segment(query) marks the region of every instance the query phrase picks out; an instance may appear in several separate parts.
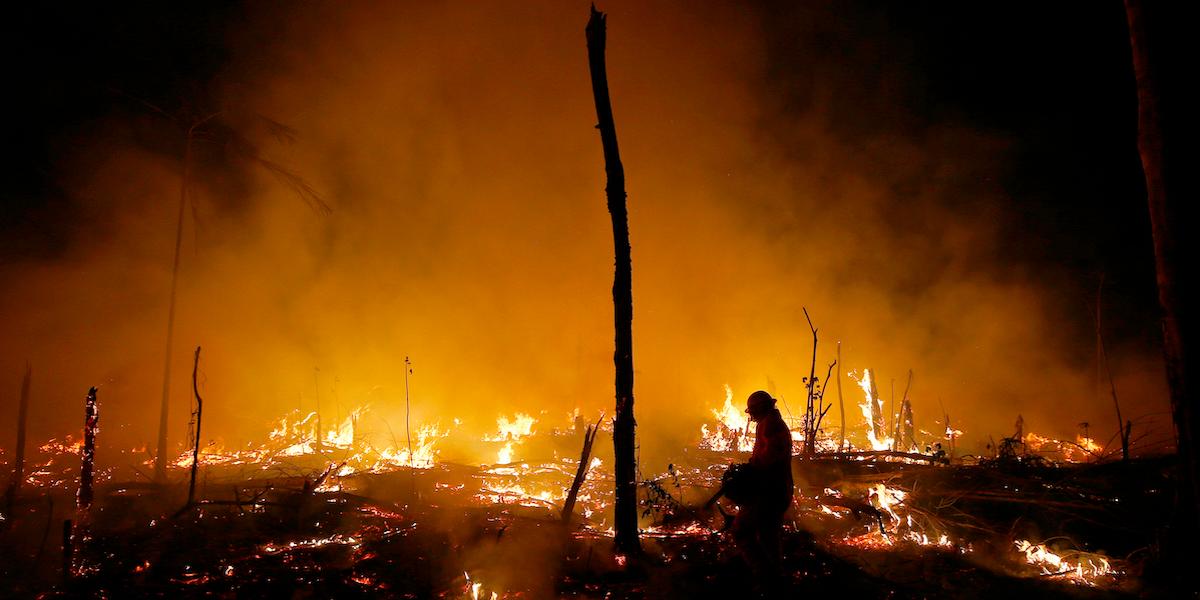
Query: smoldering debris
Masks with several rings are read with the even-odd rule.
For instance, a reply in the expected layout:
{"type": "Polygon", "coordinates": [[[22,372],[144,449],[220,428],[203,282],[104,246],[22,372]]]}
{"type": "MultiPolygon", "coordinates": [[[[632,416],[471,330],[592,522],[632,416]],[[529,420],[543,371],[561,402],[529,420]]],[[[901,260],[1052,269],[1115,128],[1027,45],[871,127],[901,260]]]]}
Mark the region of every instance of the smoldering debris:
{"type": "MultiPolygon", "coordinates": [[[[746,457],[735,448],[717,451],[696,446],[657,474],[644,471],[639,493],[643,556],[623,556],[611,546],[611,475],[603,458],[593,455],[578,494],[575,520],[563,521],[561,510],[579,470],[575,452],[590,432],[565,428],[537,433],[515,418],[509,431],[531,431],[520,438],[523,460],[474,466],[436,460],[414,467],[399,462],[386,468],[350,458],[364,452],[365,441],[340,443],[327,431],[325,443],[271,459],[253,451],[244,455],[260,462],[240,462],[217,453],[202,468],[194,502],[188,503],[189,464],[182,460],[171,469],[173,485],[165,487],[110,476],[138,472],[113,469],[98,477],[86,534],[74,536],[69,574],[58,567],[59,543],[45,532],[75,513],[71,498],[77,479],[34,478],[12,514],[5,514],[3,583],[22,594],[67,597],[98,594],[131,597],[312,593],[319,596],[487,598],[548,597],[718,597],[746,590],[751,579],[726,530],[732,506],[703,510],[727,465],[746,457]]],[[[788,589],[801,593],[852,594],[856,597],[1003,596],[1014,594],[1110,597],[1153,592],[1157,583],[1144,572],[1156,564],[1154,534],[1170,509],[1172,462],[1168,459],[1070,463],[1025,452],[1012,460],[920,461],[868,450],[795,459],[794,471],[799,489],[783,535],[788,589]]],[[[33,455],[38,466],[47,453],[78,468],[81,446],[44,444],[33,455]]],[[[280,453],[298,444],[281,434],[268,442],[280,453]]],[[[488,442],[502,449],[511,433],[488,442]]]]}

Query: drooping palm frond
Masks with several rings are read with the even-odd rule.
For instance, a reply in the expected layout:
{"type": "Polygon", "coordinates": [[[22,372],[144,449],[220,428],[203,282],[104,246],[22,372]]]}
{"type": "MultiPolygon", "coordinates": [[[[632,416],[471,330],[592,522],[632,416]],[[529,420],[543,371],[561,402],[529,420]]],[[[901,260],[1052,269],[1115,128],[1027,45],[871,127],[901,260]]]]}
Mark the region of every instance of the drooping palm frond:
{"type": "MultiPolygon", "coordinates": [[[[313,210],[323,216],[331,214],[333,210],[317,190],[302,177],[288,168],[263,156],[255,145],[233,130],[228,130],[227,147],[265,170],[290,189],[313,210]]],[[[277,124],[281,129],[276,130],[272,134],[290,136],[294,131],[281,124],[277,124]]]]}
{"type": "MultiPolygon", "coordinates": [[[[199,117],[187,117],[182,109],[175,112],[169,111],[149,101],[120,89],[109,87],[110,92],[133,102],[150,112],[157,114],[175,123],[186,131],[188,142],[204,142],[225,147],[237,155],[264,169],[291,190],[317,214],[326,216],[332,213],[332,209],[319,192],[301,176],[287,167],[264,156],[255,145],[235,128],[229,121],[231,113],[227,108],[211,112],[199,117]]],[[[255,112],[252,116],[263,125],[267,133],[278,142],[288,145],[294,144],[299,136],[297,130],[276,120],[255,112]]],[[[193,202],[193,218],[199,217],[193,202]]]]}
{"type": "Polygon", "coordinates": [[[294,128],[258,113],[254,115],[263,123],[267,130],[278,142],[290,145],[297,141],[298,133],[294,128]]]}

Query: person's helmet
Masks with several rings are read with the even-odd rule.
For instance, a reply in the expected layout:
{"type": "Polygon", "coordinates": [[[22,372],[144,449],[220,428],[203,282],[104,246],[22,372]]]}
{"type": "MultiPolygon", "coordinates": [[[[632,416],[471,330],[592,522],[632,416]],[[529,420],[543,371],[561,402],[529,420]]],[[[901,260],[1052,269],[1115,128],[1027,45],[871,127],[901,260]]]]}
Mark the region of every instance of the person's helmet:
{"type": "Polygon", "coordinates": [[[770,394],[765,391],[759,390],[751,394],[748,399],[746,413],[751,414],[774,407],[776,400],[770,394]]]}

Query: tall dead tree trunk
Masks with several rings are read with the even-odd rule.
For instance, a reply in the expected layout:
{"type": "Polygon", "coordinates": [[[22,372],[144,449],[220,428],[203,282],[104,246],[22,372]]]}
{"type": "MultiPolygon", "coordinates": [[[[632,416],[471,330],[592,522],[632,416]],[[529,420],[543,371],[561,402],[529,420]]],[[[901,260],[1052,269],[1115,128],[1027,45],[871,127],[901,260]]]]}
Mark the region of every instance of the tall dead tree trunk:
{"type": "Polygon", "coordinates": [[[1180,67],[1190,66],[1184,57],[1194,54],[1192,34],[1185,3],[1144,3],[1140,0],[1125,0],[1138,102],[1138,148],[1144,172],[1155,258],[1165,362],[1180,465],[1180,528],[1194,534],[1200,527],[1200,461],[1197,456],[1196,436],[1200,431],[1200,414],[1187,374],[1196,372],[1194,354],[1188,354],[1187,344],[1195,324],[1189,311],[1196,306],[1190,274],[1185,271],[1186,257],[1194,255],[1196,244],[1194,206],[1198,191],[1187,148],[1193,144],[1195,102],[1191,68],[1172,69],[1169,60],[1180,60],[1180,67]]]}
{"type": "Polygon", "coordinates": [[[168,424],[173,336],[176,305],[178,275],[179,271],[184,219],[190,171],[192,140],[195,125],[187,133],[181,174],[180,191],[170,289],[165,343],[163,379],[160,408],[160,416],[155,459],[154,472],[155,482],[165,482],[168,433],[168,424]]]}
{"type": "Polygon", "coordinates": [[[18,412],[16,446],[13,467],[12,479],[5,495],[5,514],[11,523],[13,516],[13,509],[24,478],[24,470],[26,431],[31,380],[31,366],[27,363],[22,383],[18,412]]]}
{"type": "Polygon", "coordinates": [[[607,82],[605,58],[606,36],[606,16],[593,7],[585,30],[592,87],[605,163],[607,203],[612,222],[615,256],[615,273],[612,293],[614,305],[615,347],[614,357],[616,410],[613,428],[615,475],[615,542],[619,551],[629,553],[640,551],[637,523],[636,451],[633,389],[631,255],[626,202],[625,177],[619,154],[616,132],[607,82]]]}

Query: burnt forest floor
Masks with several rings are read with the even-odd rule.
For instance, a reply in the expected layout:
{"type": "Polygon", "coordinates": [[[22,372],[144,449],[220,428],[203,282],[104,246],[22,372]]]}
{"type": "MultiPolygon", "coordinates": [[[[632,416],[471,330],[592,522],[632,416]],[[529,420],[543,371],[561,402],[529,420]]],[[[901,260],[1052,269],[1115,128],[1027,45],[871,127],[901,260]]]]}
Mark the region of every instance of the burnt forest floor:
{"type": "MultiPolygon", "coordinates": [[[[846,541],[877,528],[874,517],[840,516],[837,528],[802,516],[789,521],[783,537],[785,581],[770,591],[756,585],[717,518],[701,524],[676,516],[673,522],[648,526],[642,556],[616,556],[606,530],[564,526],[547,510],[515,504],[485,503],[444,491],[404,473],[377,474],[366,492],[312,491],[308,480],[259,482],[218,493],[212,484],[203,502],[183,510],[185,488],[110,484],[101,489],[91,514],[78,521],[69,492],[24,493],[0,536],[0,596],[19,598],[247,598],[744,598],[757,596],[867,598],[1084,598],[1179,597],[1172,574],[1160,557],[1159,540],[1169,517],[1168,495],[1143,493],[1167,480],[1161,461],[1113,468],[1063,479],[1063,474],[945,468],[930,475],[827,465],[800,476],[838,479],[845,487],[870,475],[940,500],[927,506],[911,501],[912,514],[964,531],[961,544],[855,544],[846,541]],[[1010,539],[1035,523],[1043,538],[1070,536],[1076,545],[1106,548],[1117,573],[1095,587],[1015,561],[1010,539]],[[1012,500],[1014,480],[1028,488],[1039,482],[1047,487],[1030,502],[1012,500]],[[64,563],[63,520],[74,518],[70,567],[64,563]],[[1074,506],[1048,493],[1078,495],[1083,484],[1096,490],[1074,506]],[[1134,486],[1138,492],[1112,501],[1113,490],[1134,486]],[[972,519],[955,521],[949,511],[972,513],[972,519]]],[[[798,504],[797,513],[815,513],[816,496],[798,504]]],[[[644,517],[655,519],[657,508],[648,505],[644,517]]]]}

